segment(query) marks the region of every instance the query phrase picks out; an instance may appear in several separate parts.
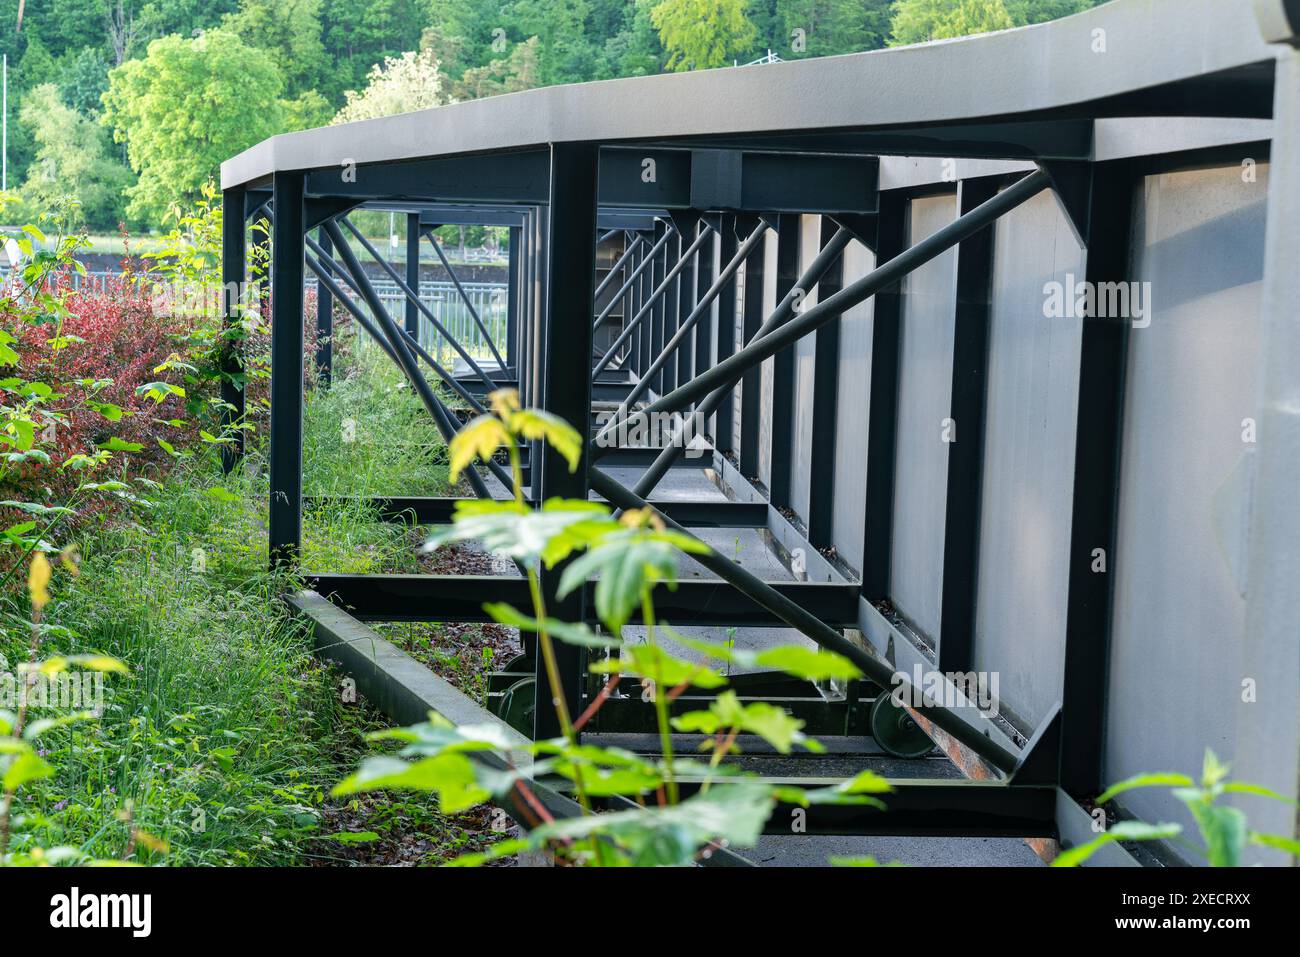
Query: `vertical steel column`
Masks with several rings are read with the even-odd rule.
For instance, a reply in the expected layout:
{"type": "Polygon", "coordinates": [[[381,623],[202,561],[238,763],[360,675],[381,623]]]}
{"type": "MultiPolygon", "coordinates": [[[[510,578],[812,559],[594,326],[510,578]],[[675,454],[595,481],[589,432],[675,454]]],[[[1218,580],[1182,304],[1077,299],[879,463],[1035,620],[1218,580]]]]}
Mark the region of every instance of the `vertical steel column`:
{"type": "Polygon", "coordinates": [[[223,295],[223,339],[220,363],[223,431],[229,434],[233,428],[233,442],[222,445],[222,469],[228,473],[234,469],[244,455],[244,432],[241,427],[245,410],[243,341],[245,317],[242,310],[248,305],[246,266],[246,221],[245,214],[246,192],[241,188],[224,190],[222,198],[222,273],[223,295]]]}
{"type": "Polygon", "coordinates": [[[506,311],[507,324],[505,357],[508,366],[515,370],[516,379],[518,375],[518,344],[516,340],[519,332],[518,311],[520,304],[519,292],[520,278],[519,235],[521,231],[519,227],[508,227],[508,249],[506,311]]]}
{"type": "MultiPolygon", "coordinates": [[[[1110,318],[1085,317],[1082,329],[1070,549],[1061,736],[1061,785],[1069,792],[1091,797],[1101,790],[1107,673],[1112,623],[1112,606],[1125,383],[1129,329],[1127,323],[1110,318]]],[[[1131,230],[1136,188],[1135,172],[1126,162],[1093,166],[1089,240],[1086,261],[1086,281],[1091,284],[1127,281],[1130,273],[1131,230]]]]}
{"type": "MultiPolygon", "coordinates": [[[[631,372],[641,372],[641,330],[645,328],[645,322],[641,322],[628,345],[628,349],[623,365],[631,372]]],[[[623,321],[627,322],[641,310],[641,282],[639,277],[628,288],[627,305],[623,321]]],[[[646,254],[641,249],[641,243],[637,241],[635,234],[627,240],[632,244],[632,259],[628,259],[628,277],[641,265],[642,256],[646,254]]]]}
{"type": "MultiPolygon", "coordinates": [[[[692,348],[694,359],[692,377],[702,374],[710,368],[712,360],[712,346],[715,335],[713,322],[716,305],[716,300],[697,322],[694,330],[692,348]]],[[[695,295],[695,309],[704,301],[715,277],[715,261],[714,256],[717,234],[714,230],[712,234],[697,256],[695,295]]],[[[707,422],[696,423],[697,430],[707,431],[707,422]]]]}
{"type": "MultiPolygon", "coordinates": [[[[716,357],[719,362],[734,353],[736,331],[737,281],[733,278],[720,293],[717,300],[716,357]]],[[[724,453],[734,452],[734,390],[729,390],[716,412],[711,433],[715,448],[724,453]]],[[[718,240],[720,247],[719,261],[725,264],[735,256],[738,245],[738,218],[734,215],[729,214],[724,217],[718,240]]],[[[760,247],[748,259],[761,261],[762,253],[760,247]]]]}
{"type": "Polygon", "coordinates": [[[534,317],[533,228],[534,213],[530,210],[524,213],[523,224],[519,230],[519,261],[520,271],[519,278],[517,322],[518,352],[516,362],[516,377],[522,404],[526,407],[536,405],[533,395],[534,383],[532,376],[532,344],[531,339],[534,317]]]}
{"type": "MultiPolygon", "coordinates": [[[[328,386],[332,380],[333,336],[333,295],[324,283],[318,281],[316,304],[316,362],[317,380],[328,386]]],[[[324,252],[328,254],[332,251],[332,243],[325,230],[321,227],[318,231],[318,242],[324,252]]]]}
{"type": "MultiPolygon", "coordinates": [[[[677,331],[680,308],[680,291],[682,276],[680,272],[678,276],[665,292],[662,298],[664,306],[664,315],[662,331],[662,341],[667,343],[677,331]]],[[[689,239],[682,234],[682,230],[678,227],[676,238],[670,240],[666,247],[670,250],[675,249],[671,263],[665,258],[665,279],[674,266],[681,261],[682,255],[689,246],[689,239]]],[[[675,388],[678,383],[676,363],[664,363],[658,391],[663,394],[675,388]]]]}
{"type": "MultiPolygon", "coordinates": [[[[532,333],[532,363],[534,383],[534,405],[544,407],[546,402],[547,384],[544,373],[544,364],[546,360],[547,330],[550,302],[547,288],[548,274],[550,209],[546,206],[540,206],[536,208],[534,248],[535,252],[535,310],[532,333]]],[[[542,497],[540,458],[541,441],[533,441],[526,447],[530,471],[530,494],[533,499],[540,501],[542,497]]]]}
{"type": "MultiPolygon", "coordinates": [[[[741,384],[740,425],[741,432],[740,455],[740,470],[747,479],[756,480],[760,470],[760,457],[759,452],[762,390],[761,385],[761,363],[743,373],[741,384]]],[[[765,250],[760,250],[756,255],[749,258],[744,267],[744,294],[742,308],[742,342],[752,342],[765,320],[763,304],[765,277],[765,250]]],[[[771,242],[773,237],[769,233],[764,242],[771,242]]]]}
{"type": "MultiPolygon", "coordinates": [[[[595,249],[591,239],[596,228],[598,148],[595,144],[552,144],[549,195],[548,262],[546,286],[546,340],[543,360],[544,408],[572,424],[585,437],[589,435],[592,386],[591,361],[593,342],[592,314],[595,282],[595,249]]],[[[548,446],[534,463],[534,472],[540,472],[542,496],[587,500],[589,458],[584,440],[582,462],[573,474],[562,457],[548,446]]],[[[555,651],[569,714],[576,718],[586,677],[584,650],[576,646],[558,642],[555,651]]],[[[549,614],[566,621],[583,621],[584,612],[581,588],[561,601],[556,594],[562,566],[542,573],[542,587],[549,614]]],[[[535,738],[555,737],[561,731],[558,712],[549,694],[540,652],[536,657],[536,687],[535,738]]]]}
{"type": "MultiPolygon", "coordinates": [[[[950,416],[953,441],[949,444],[938,666],[941,671],[969,671],[973,657],[979,531],[982,491],[985,408],[995,225],[964,240],[957,249],[956,296],[950,416]]],[[[959,215],[965,215],[998,193],[998,178],[963,179],[958,188],[959,215]]]]}
{"type": "MultiPolygon", "coordinates": [[[[862,597],[870,603],[888,599],[893,515],[898,394],[901,339],[901,288],[895,285],[877,293],[874,300],[865,502],[864,549],[862,560],[862,597]]],[[[906,246],[909,201],[897,190],[880,193],[877,232],[876,268],[898,256],[906,246]]]]}
{"type": "MultiPolygon", "coordinates": [[[[696,286],[695,277],[700,260],[698,249],[689,258],[679,275],[677,283],[678,299],[677,325],[680,326],[692,312],[696,303],[696,286]]],[[[689,341],[684,341],[677,351],[676,368],[676,385],[680,386],[690,381],[694,376],[692,352],[689,341]]],[[[703,223],[697,221],[689,236],[692,243],[698,237],[699,231],[704,228],[703,223]]],[[[687,237],[683,237],[684,253],[690,244],[686,242],[687,237]]]]}
{"type": "MultiPolygon", "coordinates": [[[[653,310],[643,323],[638,336],[638,372],[642,373],[648,368],[653,355],[651,348],[651,339],[653,332],[653,310]]],[[[643,271],[639,280],[637,296],[638,308],[644,308],[653,289],[651,283],[653,268],[653,260],[643,271]]],[[[653,248],[652,239],[645,239],[642,244],[642,258],[651,256],[653,248]]]]}
{"type": "MultiPolygon", "coordinates": [[[[420,292],[420,275],[419,268],[421,227],[419,214],[413,212],[406,215],[406,260],[405,277],[407,286],[418,296],[420,292]]],[[[419,312],[415,301],[408,296],[405,301],[405,330],[419,342],[419,312]]]]}
{"type": "MultiPolygon", "coordinates": [[[[771,474],[769,492],[770,503],[779,508],[789,508],[791,501],[795,414],[796,346],[792,344],[773,355],[773,389],[771,423],[771,474]]],[[[778,221],[777,276],[776,298],[779,303],[795,285],[799,276],[800,218],[799,214],[781,214],[778,221]]]]}
{"type": "MultiPolygon", "coordinates": [[[[810,544],[820,549],[831,548],[834,516],[835,469],[841,317],[837,317],[815,332],[815,341],[811,449],[809,468],[809,500],[808,531],[810,544]]],[[[821,302],[843,288],[843,258],[838,257],[818,282],[818,297],[821,302]]],[[[833,238],[839,227],[828,217],[822,217],[820,241],[823,247],[833,238]]]]}
{"type": "Polygon", "coordinates": [[[272,247],[272,278],[270,452],[269,554],[272,567],[295,564],[301,541],[303,417],[304,307],[303,283],[305,258],[304,237],[304,174],[298,171],[273,174],[274,218],[272,247]]]}
{"type": "MultiPolygon", "coordinates": [[[[665,296],[658,296],[652,305],[650,347],[651,359],[662,351],[665,340],[665,323],[666,309],[665,296]]],[[[650,275],[650,295],[662,283],[667,273],[671,240],[663,245],[662,254],[653,261],[648,271],[650,275]]],[[[664,221],[657,221],[655,228],[655,241],[657,245],[670,228],[664,221]]],[[[663,377],[661,373],[649,386],[654,392],[659,393],[662,389],[663,377]]]]}

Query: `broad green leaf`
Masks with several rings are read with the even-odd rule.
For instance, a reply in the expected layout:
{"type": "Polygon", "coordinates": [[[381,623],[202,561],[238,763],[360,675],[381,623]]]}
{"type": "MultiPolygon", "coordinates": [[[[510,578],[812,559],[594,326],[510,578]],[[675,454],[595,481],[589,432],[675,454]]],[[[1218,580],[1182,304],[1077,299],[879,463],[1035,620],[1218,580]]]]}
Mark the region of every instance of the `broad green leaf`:
{"type": "Polygon", "coordinates": [[[141,452],[144,446],[140,443],[128,442],[117,437],[113,437],[105,442],[99,443],[97,447],[103,450],[111,452],[141,452]]]}
{"type": "Polygon", "coordinates": [[[841,856],[833,855],[828,857],[829,865],[835,867],[901,867],[905,865],[898,861],[891,861],[884,864],[879,863],[876,858],[869,856],[841,856]]]}
{"type": "Polygon", "coordinates": [[[135,395],[149,397],[155,404],[159,404],[170,396],[174,395],[181,398],[185,397],[186,393],[183,388],[163,381],[157,381],[141,385],[135,391],[135,395]]]}
{"type": "Polygon", "coordinates": [[[491,750],[510,751],[520,745],[499,723],[454,726],[441,716],[431,713],[429,722],[404,728],[387,729],[366,735],[368,740],[394,740],[406,743],[402,756],[435,756],[440,754],[491,750]]]}
{"type": "Polygon", "coordinates": [[[862,672],[851,660],[837,653],[822,649],[816,649],[793,645],[787,645],[763,650],[757,653],[754,660],[757,665],[782,671],[792,675],[812,681],[821,681],[831,679],[850,679],[862,677],[862,672]]]}
{"type": "MultiPolygon", "coordinates": [[[[566,643],[591,648],[618,648],[622,643],[615,639],[598,635],[584,624],[572,624],[548,617],[543,621],[548,634],[566,643]]],[[[507,603],[488,603],[483,606],[485,611],[498,623],[536,633],[539,629],[538,619],[525,615],[507,603]]]]}
{"type": "Polygon", "coordinates": [[[121,407],[111,403],[87,400],[86,404],[88,408],[96,412],[108,421],[118,421],[122,419],[125,413],[121,407]]]}
{"type": "Polygon", "coordinates": [[[52,729],[83,721],[94,720],[96,716],[91,711],[84,711],[55,718],[43,718],[31,722],[24,728],[23,735],[24,739],[29,741],[35,739],[44,733],[52,729]]]}
{"type": "Polygon", "coordinates": [[[1197,822],[1202,838],[1205,842],[1207,858],[1212,867],[1239,867],[1242,852],[1248,838],[1249,830],[1245,813],[1241,809],[1226,805],[1209,804],[1194,798],[1184,800],[1197,822]]]}
{"type": "Polygon", "coordinates": [[[1086,861],[1105,845],[1116,841],[1139,841],[1168,839],[1176,836],[1183,830],[1179,824],[1165,823],[1154,825],[1139,821],[1121,821],[1113,825],[1106,831],[1087,843],[1062,851],[1052,862],[1051,867],[1074,867],[1086,861]]]}
{"type": "Polygon", "coordinates": [[[12,500],[0,501],[0,506],[18,509],[32,515],[47,516],[76,514],[75,509],[59,506],[46,506],[38,503],[12,500]]]}
{"type": "Polygon", "coordinates": [[[375,755],[364,760],[358,771],[336,786],[332,792],[336,797],[377,789],[398,789],[437,792],[440,809],[443,814],[454,814],[480,804],[491,796],[490,792],[477,784],[473,763],[461,753],[444,753],[412,763],[398,758],[375,755]]]}
{"type": "Polygon", "coordinates": [[[1242,782],[1225,782],[1220,790],[1224,793],[1237,793],[1254,795],[1294,805],[1300,803],[1285,795],[1263,786],[1242,782]]]}
{"type": "Polygon", "coordinates": [[[673,726],[680,732],[713,734],[726,730],[737,729],[741,732],[760,736],[783,754],[789,754],[796,743],[810,751],[819,752],[824,750],[820,743],[805,736],[801,731],[806,722],[795,718],[779,707],[763,701],[743,703],[734,691],[728,690],[719,694],[705,711],[691,712],[672,719],[673,726]]]}
{"type": "Polygon", "coordinates": [[[1097,804],[1103,804],[1120,794],[1132,789],[1164,786],[1171,787],[1182,786],[1187,787],[1194,786],[1194,781],[1186,775],[1170,772],[1156,772],[1136,775],[1115,784],[1105,790],[1097,799],[1097,804]]]}
{"type": "Polygon", "coordinates": [[[558,592],[561,598],[583,586],[590,577],[598,575],[595,590],[595,604],[598,617],[613,634],[619,635],[623,626],[642,602],[643,596],[661,581],[675,588],[678,559],[678,552],[674,545],[656,536],[654,532],[641,529],[626,529],[605,536],[567,566],[561,576],[558,592]]]}
{"type": "Polygon", "coordinates": [[[1285,836],[1256,832],[1251,832],[1250,837],[1251,843],[1261,846],[1283,851],[1300,859],[1300,841],[1285,836]]]}
{"type": "Polygon", "coordinates": [[[205,490],[204,494],[207,496],[223,502],[236,502],[241,500],[241,496],[221,486],[214,486],[205,490]]]}
{"type": "Polygon", "coordinates": [[[688,662],[676,658],[659,646],[646,644],[630,645],[624,644],[620,650],[620,655],[597,662],[590,666],[590,672],[600,674],[617,674],[648,678],[665,690],[685,684],[707,689],[721,687],[727,683],[727,679],[708,664],[688,662]]]}
{"type": "Polygon", "coordinates": [[[12,761],[3,776],[2,786],[4,791],[14,791],[33,781],[47,778],[53,775],[54,769],[50,764],[32,752],[19,753],[12,761]]]}
{"type": "Polygon", "coordinates": [[[523,561],[537,561],[551,546],[551,541],[571,526],[606,519],[607,509],[598,503],[575,500],[551,500],[539,511],[511,501],[466,501],[458,504],[452,525],[442,529],[425,541],[425,550],[432,550],[450,542],[471,540],[478,541],[490,552],[523,561]]]}
{"type": "Polygon", "coordinates": [[[716,785],[704,794],[697,794],[674,806],[644,808],[564,819],[542,825],[528,833],[530,847],[540,847],[548,840],[579,839],[595,836],[605,837],[627,852],[633,866],[690,866],[710,841],[743,848],[755,846],[775,805],[772,789],[755,784],[716,785]]]}
{"type": "Polygon", "coordinates": [[[565,420],[548,412],[536,409],[526,409],[511,413],[508,420],[511,431],[530,440],[544,440],[565,458],[571,472],[576,470],[581,460],[583,442],[578,432],[565,420]]]}
{"type": "Polygon", "coordinates": [[[513,441],[504,424],[494,415],[484,414],[476,417],[460,429],[452,439],[449,450],[450,480],[455,482],[466,467],[477,457],[485,461],[490,460],[497,450],[513,441]]]}
{"type": "Polygon", "coordinates": [[[447,862],[442,866],[451,867],[474,867],[528,850],[534,845],[527,838],[512,838],[493,845],[485,851],[461,855],[447,862]]]}
{"type": "Polygon", "coordinates": [[[342,844],[361,844],[374,842],[379,840],[380,836],[377,832],[371,831],[362,831],[360,832],[343,832],[327,835],[322,835],[323,838],[335,841],[342,844]]]}

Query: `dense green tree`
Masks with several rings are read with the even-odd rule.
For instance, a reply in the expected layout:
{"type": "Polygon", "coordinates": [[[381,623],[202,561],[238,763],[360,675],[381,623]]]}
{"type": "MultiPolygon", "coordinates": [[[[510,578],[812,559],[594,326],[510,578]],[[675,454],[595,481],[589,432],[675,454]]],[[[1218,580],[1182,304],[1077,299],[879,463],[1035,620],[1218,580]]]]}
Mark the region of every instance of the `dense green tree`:
{"type": "Polygon", "coordinates": [[[430,5],[428,24],[421,39],[421,49],[431,50],[438,59],[444,74],[450,80],[457,80],[469,69],[484,67],[493,61],[508,59],[515,43],[527,38],[514,22],[502,0],[439,0],[430,5]]]}
{"type": "Polygon", "coordinates": [[[624,5],[622,25],[604,42],[595,78],[603,79],[617,77],[650,75],[660,72],[667,58],[650,13],[660,0],[635,0],[624,5]]]}
{"type": "Polygon", "coordinates": [[[107,87],[108,64],[99,50],[91,47],[84,47],[61,58],[58,67],[58,84],[61,98],[71,109],[88,116],[97,116],[101,109],[101,98],[107,87]]]}
{"type": "Polygon", "coordinates": [[[1004,0],[897,0],[893,8],[890,42],[895,45],[904,45],[1010,28],[1017,25],[1007,10],[1004,0]]]}
{"type": "Polygon", "coordinates": [[[220,161],[282,129],[283,116],[283,80],[270,54],[250,47],[232,33],[215,29],[191,40],[174,34],[151,42],[143,59],[129,61],[110,73],[103,120],[113,130],[115,139],[126,144],[131,167],[139,174],[139,181],[128,190],[130,214],[158,221],[173,203],[194,201],[203,183],[218,172],[220,161]]]}
{"type": "Polygon", "coordinates": [[[28,93],[23,102],[19,121],[31,131],[36,149],[20,194],[28,216],[35,216],[60,206],[69,196],[79,204],[68,213],[71,224],[103,229],[115,228],[123,213],[123,193],[132,180],[130,172],[110,152],[107,131],[91,117],[73,109],[64,102],[55,84],[42,84],[28,93]]]}
{"type": "Polygon", "coordinates": [[[516,0],[508,9],[513,22],[524,35],[538,37],[538,85],[546,86],[560,83],[579,82],[590,78],[593,71],[594,50],[586,34],[585,23],[590,10],[587,0],[516,0]]]}
{"type": "Polygon", "coordinates": [[[418,49],[422,33],[428,21],[429,0],[331,0],[321,9],[322,39],[330,65],[317,90],[331,103],[342,103],[344,90],[361,88],[371,68],[385,58],[418,49]]]}
{"type": "Polygon", "coordinates": [[[834,55],[880,48],[884,45],[890,33],[891,0],[775,0],[769,22],[775,28],[767,46],[784,59],[834,55]]]}
{"type": "Polygon", "coordinates": [[[705,69],[729,65],[737,55],[750,49],[757,36],[756,28],[746,15],[746,0],[663,0],[651,10],[651,19],[668,54],[666,68],[674,70],[705,69]]]}
{"type": "Polygon", "coordinates": [[[1109,0],[1005,0],[1005,5],[1010,16],[1017,25],[1039,23],[1082,12],[1109,0]]]}
{"type": "Polygon", "coordinates": [[[520,43],[510,44],[508,56],[490,60],[482,66],[466,69],[458,80],[448,80],[447,88],[450,100],[465,100],[530,89],[539,86],[540,52],[540,43],[536,36],[520,43]]]}
{"type": "Polygon", "coordinates": [[[321,0],[241,0],[238,11],[224,18],[223,27],[238,35],[249,45],[272,53],[280,67],[289,94],[296,96],[317,88],[329,66],[322,40],[321,0]]]}

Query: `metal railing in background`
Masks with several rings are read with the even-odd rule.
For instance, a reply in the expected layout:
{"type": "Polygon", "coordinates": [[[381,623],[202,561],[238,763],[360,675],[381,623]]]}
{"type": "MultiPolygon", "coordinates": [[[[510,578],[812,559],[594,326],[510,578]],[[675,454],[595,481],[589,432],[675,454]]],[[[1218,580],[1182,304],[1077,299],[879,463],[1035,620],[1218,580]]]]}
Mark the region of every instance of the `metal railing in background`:
{"type": "MultiPolygon", "coordinates": [[[[491,358],[492,352],[464,300],[450,281],[422,281],[419,290],[421,298],[451,335],[475,358],[491,358]]],[[[508,288],[505,283],[477,282],[461,282],[464,291],[486,327],[499,351],[506,350],[508,288]]],[[[427,318],[420,315],[419,344],[440,361],[454,362],[455,352],[447,340],[435,330],[427,318]]],[[[115,270],[80,274],[69,271],[67,278],[71,288],[77,291],[104,293],[121,274],[115,270]]],[[[406,297],[392,280],[372,277],[372,284],[390,313],[401,315],[406,297]]],[[[374,347],[373,342],[363,336],[358,339],[361,348],[374,347]]],[[[312,276],[306,280],[306,288],[315,291],[317,284],[312,276]]]]}
{"type": "MultiPolygon", "coordinates": [[[[421,281],[419,291],[420,297],[450,334],[476,359],[491,359],[492,350],[476,323],[464,300],[450,281],[421,281]]],[[[507,287],[505,283],[461,282],[463,289],[482,321],[498,350],[504,352],[507,338],[507,287]]],[[[449,341],[438,332],[424,315],[419,315],[418,338],[420,345],[441,362],[451,365],[456,362],[456,353],[449,341]]],[[[402,315],[405,305],[405,295],[393,280],[372,277],[371,282],[387,310],[394,315],[402,315]]],[[[378,348],[367,337],[357,337],[361,348],[378,348]]],[[[308,277],[305,288],[316,289],[316,280],[308,277]]],[[[364,308],[364,303],[354,297],[355,301],[364,308]]]]}

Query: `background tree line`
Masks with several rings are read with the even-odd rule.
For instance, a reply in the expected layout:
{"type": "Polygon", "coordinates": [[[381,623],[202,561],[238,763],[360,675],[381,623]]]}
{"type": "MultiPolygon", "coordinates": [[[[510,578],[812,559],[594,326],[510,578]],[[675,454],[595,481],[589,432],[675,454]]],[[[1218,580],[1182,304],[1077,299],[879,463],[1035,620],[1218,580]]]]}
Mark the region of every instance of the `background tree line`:
{"type": "Polygon", "coordinates": [[[1102,0],[0,0],[0,50],[10,56],[8,186],[17,190],[28,213],[45,210],[69,194],[78,200],[80,221],[95,230],[159,227],[174,204],[191,202],[222,159],[274,133],[541,86],[747,63],[771,53],[782,59],[828,56],[1039,22],[1090,8],[1102,0]]]}

